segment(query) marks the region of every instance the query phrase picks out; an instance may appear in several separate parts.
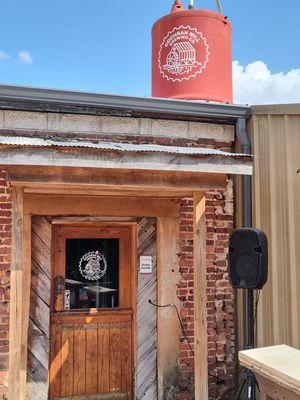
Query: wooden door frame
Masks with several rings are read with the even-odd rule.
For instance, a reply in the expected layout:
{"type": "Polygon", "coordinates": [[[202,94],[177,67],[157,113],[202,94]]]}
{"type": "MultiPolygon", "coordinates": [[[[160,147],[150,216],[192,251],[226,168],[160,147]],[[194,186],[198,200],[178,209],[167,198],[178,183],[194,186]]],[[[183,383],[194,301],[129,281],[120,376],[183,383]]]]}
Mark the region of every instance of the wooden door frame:
{"type": "MultiPolygon", "coordinates": [[[[165,260],[161,239],[168,242],[168,238],[165,234],[163,227],[170,221],[177,221],[179,214],[179,199],[144,197],[142,202],[139,197],[126,197],[126,192],[122,193],[122,197],[108,198],[104,196],[90,196],[84,193],[84,201],[80,202],[83,196],[79,191],[77,196],[71,195],[65,195],[24,193],[24,187],[12,185],[13,201],[12,224],[12,253],[10,289],[10,321],[9,354],[9,377],[8,400],[26,400],[27,348],[27,337],[29,317],[31,268],[31,215],[46,215],[60,218],[65,216],[69,219],[76,215],[91,217],[101,216],[110,218],[123,217],[157,217],[159,225],[158,256],[158,276],[160,276],[164,263],[170,260],[165,260]]],[[[208,384],[207,368],[205,360],[196,346],[195,359],[199,374],[196,375],[196,389],[202,387],[201,391],[206,395],[208,384]]],[[[205,220],[202,215],[203,206],[201,206],[194,224],[198,231],[194,233],[195,243],[195,249],[199,242],[200,236],[205,237],[206,233],[205,220]]],[[[203,255],[205,251],[201,250],[203,256],[197,259],[197,267],[205,285],[206,279],[206,265],[203,255]]],[[[200,334],[198,331],[197,343],[202,343],[204,352],[207,352],[207,333],[205,329],[200,334]]],[[[205,298],[200,296],[198,312],[202,315],[207,312],[205,298]]],[[[201,200],[205,202],[204,193],[198,192],[196,209],[201,200]]],[[[164,360],[167,355],[162,351],[160,357],[164,360]]],[[[165,334],[158,331],[158,344],[160,341],[160,336],[165,334]]],[[[196,391],[196,399],[198,399],[200,391],[196,391]]],[[[195,286],[196,291],[199,295],[199,287],[195,286]]],[[[206,322],[204,318],[201,323],[205,326],[206,322]]],[[[47,185],[51,190],[51,182],[47,185]]],[[[136,353],[134,359],[136,364],[136,353]]],[[[136,345],[132,348],[136,350],[136,345]]]]}

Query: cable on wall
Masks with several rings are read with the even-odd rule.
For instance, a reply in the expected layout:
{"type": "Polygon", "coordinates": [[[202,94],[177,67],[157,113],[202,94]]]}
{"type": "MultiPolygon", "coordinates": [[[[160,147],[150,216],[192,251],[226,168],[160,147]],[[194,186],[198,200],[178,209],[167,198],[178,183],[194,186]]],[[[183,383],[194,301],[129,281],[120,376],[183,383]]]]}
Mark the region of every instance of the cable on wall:
{"type": "Polygon", "coordinates": [[[176,310],[176,314],[185,340],[186,340],[187,343],[194,358],[194,351],[190,343],[186,334],[185,328],[184,326],[177,307],[175,304],[160,305],[155,303],[151,300],[149,300],[149,303],[153,306],[157,308],[173,308],[176,310]]]}

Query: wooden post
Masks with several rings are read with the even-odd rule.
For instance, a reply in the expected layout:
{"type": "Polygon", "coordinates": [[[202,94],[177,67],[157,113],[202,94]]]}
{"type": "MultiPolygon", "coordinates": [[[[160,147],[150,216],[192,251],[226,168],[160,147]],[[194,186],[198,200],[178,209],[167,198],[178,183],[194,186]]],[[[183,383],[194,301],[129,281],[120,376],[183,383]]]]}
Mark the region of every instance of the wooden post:
{"type": "Polygon", "coordinates": [[[13,187],[12,192],[13,209],[12,210],[12,256],[10,282],[10,318],[9,341],[9,377],[8,400],[21,400],[22,398],[20,377],[21,373],[21,349],[22,321],[22,295],[23,273],[23,189],[20,187],[13,187]]]}
{"type": "Polygon", "coordinates": [[[207,297],[206,290],[206,233],[205,210],[205,195],[202,193],[196,193],[194,196],[194,285],[195,307],[195,400],[208,400],[208,364],[207,311],[207,306],[206,301],[207,297]]]}
{"type": "Polygon", "coordinates": [[[30,302],[30,294],[31,272],[31,216],[23,213],[23,259],[22,282],[22,307],[21,336],[21,371],[20,380],[21,390],[21,398],[22,400],[26,398],[27,373],[28,345],[28,328],[29,324],[30,302]]]}
{"type": "MultiPolygon", "coordinates": [[[[176,304],[179,310],[181,305],[177,295],[177,286],[180,279],[178,254],[179,252],[179,232],[180,228],[179,215],[179,210],[176,206],[177,217],[158,217],[158,223],[157,246],[158,253],[157,272],[157,302],[162,305],[169,304],[176,304]]],[[[179,339],[182,335],[176,314],[175,309],[165,308],[159,308],[157,311],[157,334],[158,340],[157,344],[158,358],[157,370],[158,380],[158,400],[164,399],[166,395],[164,388],[169,385],[177,369],[177,361],[180,356],[180,343],[179,339]]]]}

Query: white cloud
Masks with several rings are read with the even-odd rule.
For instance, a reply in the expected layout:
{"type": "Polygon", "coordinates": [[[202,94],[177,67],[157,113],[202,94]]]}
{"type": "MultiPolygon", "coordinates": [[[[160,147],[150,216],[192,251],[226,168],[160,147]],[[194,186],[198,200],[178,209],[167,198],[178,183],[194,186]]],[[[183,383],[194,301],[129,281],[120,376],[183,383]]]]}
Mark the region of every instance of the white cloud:
{"type": "Polygon", "coordinates": [[[276,73],[272,73],[263,61],[256,61],[244,66],[239,63],[239,61],[233,61],[233,76],[234,98],[234,103],[248,104],[252,105],[257,104],[300,103],[300,69],[293,69],[286,73],[282,72],[276,73]]]}
{"type": "Polygon", "coordinates": [[[7,55],[4,51],[0,50],[0,63],[9,57],[8,54],[7,55]]]}
{"type": "Polygon", "coordinates": [[[19,61],[25,64],[31,65],[33,62],[33,60],[31,54],[27,51],[23,50],[18,52],[18,57],[19,61]]]}

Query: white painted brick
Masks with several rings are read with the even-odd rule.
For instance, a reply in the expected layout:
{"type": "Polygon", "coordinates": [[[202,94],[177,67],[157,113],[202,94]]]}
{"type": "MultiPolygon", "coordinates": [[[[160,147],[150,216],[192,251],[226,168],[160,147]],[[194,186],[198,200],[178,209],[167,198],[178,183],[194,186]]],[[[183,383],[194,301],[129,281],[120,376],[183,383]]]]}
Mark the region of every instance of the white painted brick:
{"type": "Polygon", "coordinates": [[[194,122],[189,122],[189,138],[194,139],[211,139],[219,141],[230,142],[234,140],[234,126],[225,126],[221,125],[204,123],[194,122]]]}
{"type": "Polygon", "coordinates": [[[101,117],[101,131],[102,133],[125,134],[139,134],[139,120],[135,118],[121,117],[117,117],[103,116],[105,117],[101,117]]]}
{"type": "Polygon", "coordinates": [[[187,138],[188,136],[188,123],[183,121],[179,121],[159,120],[153,120],[152,127],[152,132],[153,136],[161,136],[183,138],[187,138]]]}
{"type": "Polygon", "coordinates": [[[46,130],[47,128],[47,113],[34,112],[16,111],[4,111],[4,128],[13,129],[18,129],[33,130],[31,129],[46,130]]]}
{"type": "Polygon", "coordinates": [[[83,115],[61,114],[60,119],[59,129],[63,132],[63,131],[68,132],[79,132],[100,133],[100,117],[96,116],[83,115]]]}
{"type": "Polygon", "coordinates": [[[60,117],[59,113],[48,113],[48,130],[53,131],[59,131],[60,127],[60,117]]]}
{"type": "Polygon", "coordinates": [[[3,128],[4,126],[4,111],[0,110],[0,128],[3,128]]]}
{"type": "Polygon", "coordinates": [[[144,136],[151,136],[152,134],[152,120],[147,118],[142,118],[140,121],[140,134],[144,136]]]}

